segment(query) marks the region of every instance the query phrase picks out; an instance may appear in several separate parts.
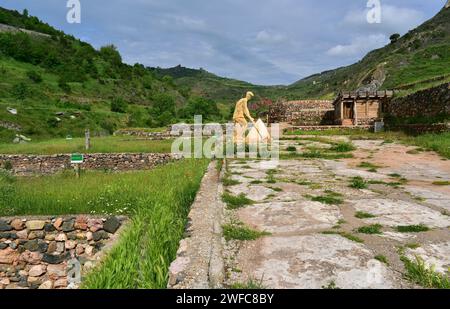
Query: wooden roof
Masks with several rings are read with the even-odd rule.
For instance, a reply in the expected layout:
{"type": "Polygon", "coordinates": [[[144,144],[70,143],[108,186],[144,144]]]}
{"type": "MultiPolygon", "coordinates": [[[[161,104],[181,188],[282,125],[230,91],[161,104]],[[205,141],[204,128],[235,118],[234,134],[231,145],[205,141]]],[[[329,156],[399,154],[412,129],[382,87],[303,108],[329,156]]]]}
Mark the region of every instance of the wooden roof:
{"type": "Polygon", "coordinates": [[[394,91],[390,90],[386,90],[382,91],[342,91],[335,100],[334,103],[338,102],[339,100],[346,99],[377,99],[392,98],[394,94],[394,91]]]}

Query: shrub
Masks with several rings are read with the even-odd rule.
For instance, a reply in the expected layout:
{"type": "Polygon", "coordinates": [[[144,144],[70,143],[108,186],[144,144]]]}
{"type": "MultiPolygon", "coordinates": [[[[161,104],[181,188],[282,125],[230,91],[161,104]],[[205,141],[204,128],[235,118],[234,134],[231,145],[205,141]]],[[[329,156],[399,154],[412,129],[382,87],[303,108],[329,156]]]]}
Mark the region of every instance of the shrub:
{"type": "Polygon", "coordinates": [[[27,72],[27,77],[31,80],[36,83],[41,83],[43,80],[40,74],[37,72],[33,70],[27,72]]]}
{"type": "Polygon", "coordinates": [[[127,109],[127,104],[122,98],[118,97],[116,98],[114,98],[111,102],[111,111],[113,112],[122,113],[126,113],[127,109]]]}
{"type": "Polygon", "coordinates": [[[15,98],[19,100],[23,100],[28,96],[29,92],[28,86],[25,83],[21,82],[13,86],[12,93],[15,98]]]}
{"type": "Polygon", "coordinates": [[[366,189],[368,188],[368,184],[367,183],[363,178],[358,176],[359,177],[354,177],[351,182],[349,186],[349,187],[357,189],[366,189]]]}

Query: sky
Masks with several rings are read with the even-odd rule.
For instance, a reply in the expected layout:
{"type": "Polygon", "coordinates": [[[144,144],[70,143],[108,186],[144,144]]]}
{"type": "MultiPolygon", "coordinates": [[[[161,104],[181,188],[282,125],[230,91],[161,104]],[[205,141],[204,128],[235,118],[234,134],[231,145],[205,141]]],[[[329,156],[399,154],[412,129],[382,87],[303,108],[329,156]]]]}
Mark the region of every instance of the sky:
{"type": "Polygon", "coordinates": [[[154,67],[172,67],[180,64],[187,67],[204,69],[221,76],[242,80],[262,85],[286,85],[313,74],[357,62],[368,52],[387,44],[392,33],[404,34],[434,16],[444,5],[447,0],[107,0],[79,0],[81,7],[81,24],[71,24],[67,22],[67,0],[0,0],[0,6],[21,11],[26,7],[30,14],[98,48],[104,45],[113,44],[117,46],[125,62],[132,64],[139,63],[154,67]],[[380,24],[367,22],[368,2],[381,2],[380,24]]]}

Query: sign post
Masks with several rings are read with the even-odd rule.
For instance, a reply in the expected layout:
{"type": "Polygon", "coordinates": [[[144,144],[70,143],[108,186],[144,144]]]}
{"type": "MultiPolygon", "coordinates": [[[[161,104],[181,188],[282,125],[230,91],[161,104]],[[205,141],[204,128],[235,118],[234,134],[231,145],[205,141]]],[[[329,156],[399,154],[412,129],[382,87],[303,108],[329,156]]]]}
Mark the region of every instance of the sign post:
{"type": "Polygon", "coordinates": [[[80,170],[81,164],[85,163],[84,162],[84,155],[82,154],[72,154],[71,157],[71,164],[74,164],[75,166],[76,178],[79,178],[80,176],[80,170]]]}

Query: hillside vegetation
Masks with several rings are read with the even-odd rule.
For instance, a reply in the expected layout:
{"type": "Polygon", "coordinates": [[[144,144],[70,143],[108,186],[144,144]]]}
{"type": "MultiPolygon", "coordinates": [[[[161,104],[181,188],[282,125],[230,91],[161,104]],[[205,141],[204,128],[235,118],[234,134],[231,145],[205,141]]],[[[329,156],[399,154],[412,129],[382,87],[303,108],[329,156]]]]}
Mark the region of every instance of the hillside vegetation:
{"type": "Polygon", "coordinates": [[[370,53],[356,64],[311,76],[288,86],[257,86],[246,82],[220,77],[204,70],[189,69],[179,66],[171,69],[149,68],[140,64],[130,65],[123,63],[120,54],[112,44],[96,50],[90,45],[60,31],[32,16],[25,11],[21,13],[0,8],[0,142],[11,142],[18,133],[37,140],[70,136],[77,137],[82,136],[85,128],[90,128],[94,135],[108,135],[120,128],[131,127],[162,127],[178,121],[192,121],[193,115],[201,114],[208,120],[221,121],[229,119],[233,103],[250,89],[258,95],[255,101],[266,99],[276,100],[281,99],[332,98],[341,90],[372,89],[398,89],[400,96],[450,80],[450,9],[443,9],[435,17],[384,47],[370,53]],[[45,34],[39,35],[1,29],[2,24],[45,34]],[[17,109],[16,116],[7,109],[17,109]]]}
{"type": "Polygon", "coordinates": [[[107,135],[119,128],[128,127],[162,127],[179,120],[184,117],[190,119],[194,113],[202,113],[206,118],[215,119],[223,117],[214,101],[191,96],[188,89],[176,86],[170,76],[158,76],[154,71],[139,64],[131,65],[124,64],[120,54],[112,44],[96,50],[90,45],[60,31],[55,30],[35,17],[28,16],[28,12],[20,13],[0,8],[0,23],[46,34],[42,35],[29,34],[21,31],[0,31],[0,141],[11,142],[17,133],[36,139],[44,139],[52,137],[81,136],[86,128],[90,128],[96,135],[107,135]],[[18,110],[16,115],[9,112],[7,108],[18,110]],[[12,123],[20,132],[10,129],[12,123]]]}

